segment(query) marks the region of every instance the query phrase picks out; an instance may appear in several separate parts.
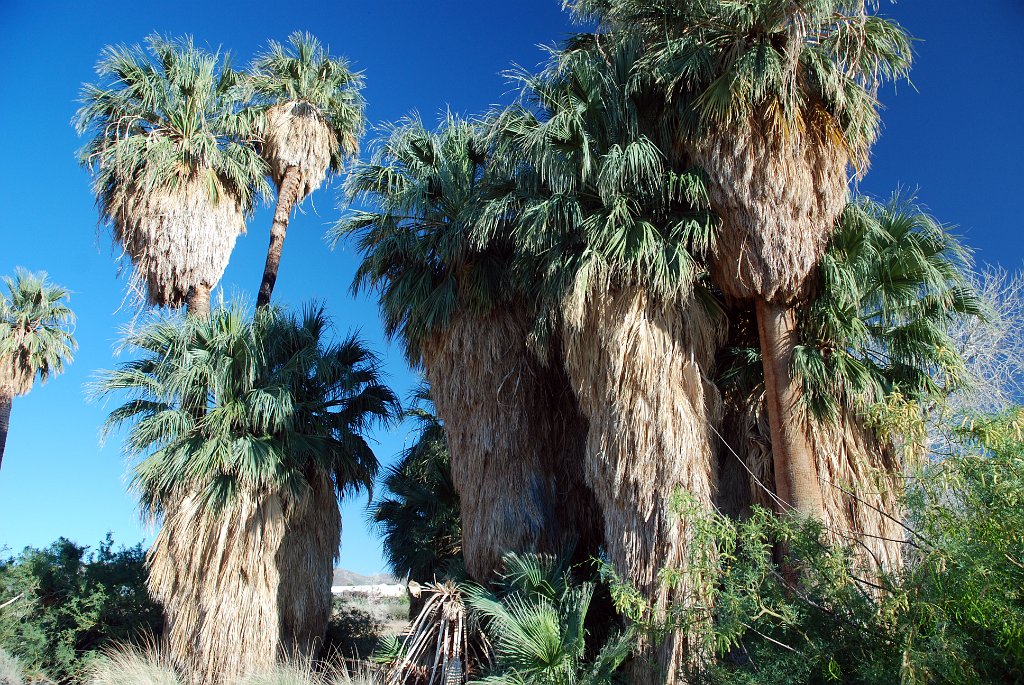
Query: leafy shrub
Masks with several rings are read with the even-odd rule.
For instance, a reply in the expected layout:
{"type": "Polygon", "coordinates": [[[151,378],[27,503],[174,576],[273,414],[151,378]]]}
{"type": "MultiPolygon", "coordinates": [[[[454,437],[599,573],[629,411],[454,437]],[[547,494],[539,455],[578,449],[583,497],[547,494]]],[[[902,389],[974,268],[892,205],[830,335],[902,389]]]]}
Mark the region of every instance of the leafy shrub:
{"type": "Polygon", "coordinates": [[[843,683],[863,685],[914,685],[1024,682],[1024,409],[979,421],[960,431],[958,453],[929,465],[909,483],[906,567],[898,573],[878,579],[857,573],[852,550],[826,545],[820,527],[813,522],[778,517],[759,509],[742,522],[714,514],[702,523],[696,545],[718,545],[713,625],[700,617],[701,607],[677,613],[682,629],[702,633],[709,654],[718,654],[713,663],[696,664],[690,680],[721,685],[773,685],[843,683]],[[782,577],[775,556],[777,541],[785,545],[796,582],[782,577]]]}
{"type": "Polygon", "coordinates": [[[0,562],[0,605],[10,602],[0,613],[0,646],[17,656],[27,671],[41,671],[58,681],[77,681],[83,677],[89,661],[105,646],[159,633],[163,627],[160,607],[150,599],[146,589],[145,552],[140,545],[115,550],[112,538],[109,534],[94,553],[62,537],[45,549],[26,548],[21,554],[0,562]]]}

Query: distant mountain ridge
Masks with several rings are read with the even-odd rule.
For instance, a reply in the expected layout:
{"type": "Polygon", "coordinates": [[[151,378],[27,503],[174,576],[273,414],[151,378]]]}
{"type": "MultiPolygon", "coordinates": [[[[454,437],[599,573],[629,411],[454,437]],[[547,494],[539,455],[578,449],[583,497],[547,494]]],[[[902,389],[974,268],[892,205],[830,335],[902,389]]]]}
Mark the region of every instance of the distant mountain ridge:
{"type": "Polygon", "coordinates": [[[337,568],[339,569],[334,569],[333,576],[332,586],[351,586],[374,585],[386,584],[391,585],[405,582],[396,578],[392,575],[387,573],[383,573],[367,576],[359,574],[349,570],[337,568]]]}

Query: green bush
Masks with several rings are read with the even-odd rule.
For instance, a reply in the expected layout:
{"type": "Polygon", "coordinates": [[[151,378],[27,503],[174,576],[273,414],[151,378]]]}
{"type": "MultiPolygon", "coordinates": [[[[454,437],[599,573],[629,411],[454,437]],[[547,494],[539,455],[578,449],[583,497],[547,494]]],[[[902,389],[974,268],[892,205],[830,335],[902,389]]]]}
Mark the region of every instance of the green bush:
{"type": "Polygon", "coordinates": [[[21,554],[0,562],[0,605],[9,604],[0,610],[0,647],[17,656],[27,673],[41,672],[58,681],[77,681],[83,677],[89,661],[106,645],[159,634],[163,625],[160,607],[150,599],[145,586],[145,553],[141,546],[116,549],[110,534],[93,552],[62,537],[45,549],[26,548],[21,554]]]}
{"type": "Polygon", "coordinates": [[[982,421],[960,431],[960,448],[955,455],[931,464],[909,481],[906,566],[900,573],[878,579],[857,572],[852,551],[827,545],[819,527],[811,522],[778,518],[762,509],[740,522],[715,514],[703,522],[699,544],[716,543],[719,553],[712,570],[719,583],[713,597],[714,625],[702,620],[699,607],[678,614],[684,629],[702,633],[714,662],[697,665],[691,681],[727,685],[773,685],[841,683],[876,685],[972,684],[1024,682],[1024,409],[982,421]],[[785,545],[795,582],[784,580],[776,562],[778,541],[785,545]]]}

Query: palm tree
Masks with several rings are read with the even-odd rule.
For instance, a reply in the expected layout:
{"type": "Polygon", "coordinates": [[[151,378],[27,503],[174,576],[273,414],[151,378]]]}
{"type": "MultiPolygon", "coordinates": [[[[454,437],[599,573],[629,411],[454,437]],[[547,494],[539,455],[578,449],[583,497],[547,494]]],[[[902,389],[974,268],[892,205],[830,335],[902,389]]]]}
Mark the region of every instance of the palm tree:
{"type": "Polygon", "coordinates": [[[466,589],[466,602],[491,638],[495,654],[495,663],[488,676],[476,682],[494,685],[608,685],[618,682],[617,671],[630,655],[633,647],[633,631],[627,630],[610,636],[598,650],[585,626],[595,590],[594,582],[576,582],[557,559],[545,556],[508,554],[505,558],[502,580],[496,592],[472,585],[466,589]]]}
{"type": "Polygon", "coordinates": [[[276,282],[283,245],[292,209],[321,185],[329,173],[339,173],[346,159],[358,153],[358,139],[364,127],[365,102],[360,92],[363,85],[362,76],[351,71],[346,61],[332,58],[316,38],[307,33],[297,32],[288,37],[288,47],[271,40],[267,52],[256,59],[252,67],[249,82],[255,93],[255,103],[262,114],[261,152],[270,169],[278,194],[265,268],[256,306],[268,306],[276,282]]]}
{"type": "Polygon", "coordinates": [[[863,172],[879,127],[877,88],[883,80],[905,76],[911,63],[910,39],[899,26],[870,12],[868,0],[808,0],[794,3],[774,0],[578,0],[570,4],[581,15],[598,19],[604,27],[628,40],[643,39],[647,52],[640,69],[663,86],[683,125],[676,145],[706,172],[711,206],[724,222],[713,269],[715,281],[729,297],[754,301],[763,360],[768,417],[771,429],[777,493],[782,506],[821,519],[824,507],[811,446],[799,426],[800,386],[792,371],[796,349],[797,302],[807,297],[814,284],[813,275],[832,229],[847,203],[848,168],[863,172]]]}
{"type": "MultiPolygon", "coordinates": [[[[706,207],[700,179],[684,167],[674,167],[658,148],[672,130],[657,93],[632,76],[638,49],[625,43],[606,48],[583,36],[539,76],[523,75],[523,103],[499,114],[494,126],[509,166],[516,170],[522,202],[512,238],[523,261],[520,278],[539,285],[540,319],[556,332],[567,374],[588,427],[584,473],[602,511],[607,558],[662,617],[671,604],[699,601],[705,589],[689,581],[670,588],[659,575],[661,568],[688,569],[691,527],[670,508],[670,496],[681,489],[709,509],[715,489],[715,456],[711,436],[717,417],[718,392],[709,379],[723,328],[716,305],[701,284],[703,253],[714,244],[716,224],[706,207]]],[[[648,642],[640,648],[672,682],[684,659],[694,656],[686,635],[672,634],[655,651],[648,642]]],[[[635,682],[648,682],[652,677],[640,663],[635,682]]]]}
{"type": "Polygon", "coordinates": [[[388,422],[398,410],[395,395],[381,383],[378,360],[356,336],[332,345],[328,340],[330,328],[324,309],[310,306],[299,317],[271,308],[260,308],[252,317],[239,306],[222,306],[208,317],[160,318],[127,337],[126,344],[140,356],[101,376],[97,388],[103,396],[127,396],[109,416],[108,429],[129,424],[125,451],[142,458],[134,468],[132,482],[146,516],[163,523],[149,554],[149,589],[166,610],[165,638],[175,663],[199,683],[215,683],[272,664],[281,653],[312,657],[324,636],[330,608],[330,583],[341,536],[338,498],[373,485],[378,463],[364,436],[375,423],[388,422]]]}
{"type": "Polygon", "coordinates": [[[461,502],[464,559],[469,573],[483,582],[490,578],[506,551],[559,551],[575,540],[581,554],[595,553],[597,520],[581,472],[583,429],[559,364],[546,364],[528,349],[529,304],[510,281],[511,246],[499,239],[479,244],[473,236],[493,180],[488,175],[488,143],[480,128],[449,115],[437,132],[429,132],[417,118],[388,127],[373,160],[354,168],[347,189],[349,200],[366,200],[374,209],[349,212],[332,232],[336,240],[354,235],[364,256],[353,289],[376,289],[387,334],[400,338],[411,366],[423,369],[447,437],[453,480],[461,502]]]}
{"type": "Polygon", "coordinates": [[[251,113],[241,106],[245,95],[241,75],[228,66],[227,57],[197,49],[190,38],[172,40],[153,34],[146,39],[146,47],[113,46],[105,48],[96,68],[102,81],[84,86],[76,122],[78,132],[91,138],[81,152],[81,163],[91,171],[101,220],[111,226],[114,238],[134,266],[133,287],[144,287],[151,305],[178,307],[187,304],[191,314],[207,315],[211,290],[223,274],[238,235],[245,232],[245,220],[259,194],[266,190],[265,165],[251,142],[253,125],[251,113]]]}
{"type": "Polygon", "coordinates": [[[450,458],[442,424],[433,413],[428,388],[424,385],[415,393],[416,406],[406,411],[406,416],[418,422],[418,430],[415,442],[403,451],[397,464],[389,467],[382,482],[385,493],[372,508],[371,519],[381,532],[385,556],[394,575],[427,583],[446,575],[451,564],[461,562],[462,532],[459,498],[452,481],[450,458]]]}
{"type": "Polygon", "coordinates": [[[45,273],[33,274],[18,267],[14,277],[5,276],[3,280],[8,292],[5,296],[0,296],[0,466],[2,464],[9,427],[13,398],[27,394],[32,388],[37,378],[43,384],[52,376],[59,375],[72,360],[77,345],[72,333],[75,316],[67,304],[69,292],[62,287],[48,282],[45,273]]]}
{"type": "MultiPolygon", "coordinates": [[[[985,315],[984,307],[969,285],[966,253],[951,234],[910,199],[895,196],[885,204],[864,197],[849,204],[819,266],[821,289],[798,319],[798,340],[793,373],[800,384],[806,418],[800,425],[813,449],[823,489],[824,524],[835,540],[854,546],[861,565],[873,572],[899,570],[904,532],[900,507],[903,491],[904,454],[924,447],[912,444],[912,436],[891,434],[878,412],[896,401],[920,415],[934,400],[963,387],[969,379],[964,360],[956,353],[950,334],[955,323],[985,315]]],[[[746,341],[740,333],[730,347],[722,372],[732,431],[726,431],[737,454],[744,457],[749,472],[747,501],[770,506],[774,479],[771,469],[771,435],[764,423],[764,382],[750,310],[740,316],[746,319],[746,341]]]]}

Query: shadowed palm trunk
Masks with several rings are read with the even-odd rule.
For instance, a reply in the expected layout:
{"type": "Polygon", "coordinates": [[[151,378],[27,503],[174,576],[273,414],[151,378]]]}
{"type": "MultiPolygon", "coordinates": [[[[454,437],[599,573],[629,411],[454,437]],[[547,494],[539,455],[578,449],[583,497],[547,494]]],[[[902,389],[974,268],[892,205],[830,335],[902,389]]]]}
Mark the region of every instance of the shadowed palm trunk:
{"type": "Polygon", "coordinates": [[[562,554],[571,544],[582,558],[596,553],[601,524],[592,498],[583,481],[584,426],[566,382],[557,369],[544,367],[527,348],[528,322],[520,308],[513,307],[486,317],[458,315],[444,333],[428,340],[424,347],[424,364],[438,416],[444,424],[450,454],[453,483],[460,497],[463,526],[463,554],[468,572],[481,583],[490,581],[508,551],[562,554]]]}
{"type": "Polygon", "coordinates": [[[812,449],[804,425],[803,412],[799,406],[800,394],[796,379],[792,375],[791,366],[797,340],[796,313],[792,307],[770,303],[757,299],[756,311],[763,361],[767,410],[772,439],[776,489],[776,493],[783,504],[806,516],[824,520],[824,506],[812,449]]]}
{"type": "Polygon", "coordinates": [[[210,313],[211,287],[204,283],[191,289],[186,299],[186,315],[190,317],[208,317],[210,313]]]}
{"type": "MultiPolygon", "coordinates": [[[[565,350],[567,371],[589,426],[585,472],[603,513],[608,557],[618,573],[650,602],[655,620],[664,619],[671,603],[693,606],[707,596],[707,585],[685,573],[683,583],[669,589],[658,575],[662,567],[690,571],[692,530],[685,518],[672,510],[669,499],[678,492],[689,495],[699,509],[710,509],[715,489],[715,456],[710,433],[719,413],[717,389],[707,380],[717,343],[713,325],[699,306],[662,306],[641,289],[630,288],[590,296],[578,325],[566,325],[565,350]]],[[[680,669],[699,654],[688,636],[675,632],[660,645],[641,644],[631,683],[677,683],[680,669]]]]}
{"type": "Polygon", "coordinates": [[[257,307],[263,307],[269,305],[276,282],[284,243],[292,209],[299,198],[301,175],[297,166],[292,165],[287,168],[281,182],[278,193],[278,199],[272,225],[266,262],[257,300],[257,307]]]}
{"type": "Polygon", "coordinates": [[[8,391],[0,391],[0,466],[1,468],[5,450],[9,427],[9,423],[13,400],[13,394],[8,391]]]}

